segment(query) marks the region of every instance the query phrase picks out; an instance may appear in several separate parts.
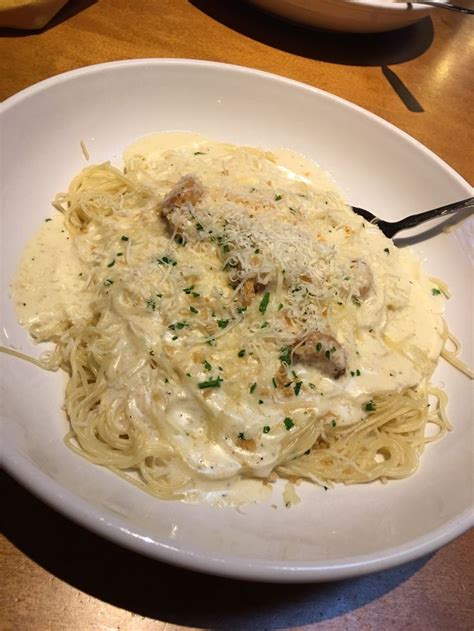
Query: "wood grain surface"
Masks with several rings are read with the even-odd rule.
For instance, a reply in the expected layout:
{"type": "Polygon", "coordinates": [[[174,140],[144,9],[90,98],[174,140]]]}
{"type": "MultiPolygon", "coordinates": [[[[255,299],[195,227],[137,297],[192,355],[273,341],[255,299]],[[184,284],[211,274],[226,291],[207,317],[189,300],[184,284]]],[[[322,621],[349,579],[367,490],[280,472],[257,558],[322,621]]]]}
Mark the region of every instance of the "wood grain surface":
{"type": "MultiPolygon", "coordinates": [[[[0,630],[170,630],[183,628],[254,629],[402,630],[461,631],[474,629],[474,530],[432,555],[393,570],[354,580],[328,584],[291,586],[255,584],[203,576],[156,563],[100,539],[52,511],[6,475],[1,477],[3,495],[0,584],[0,630]]],[[[263,69],[322,88],[374,112],[424,143],[469,181],[473,182],[474,110],[474,19],[442,11],[410,28],[391,33],[369,36],[317,32],[280,22],[236,0],[72,0],[45,29],[37,32],[0,30],[0,95],[3,99],[36,82],[70,69],[112,60],[151,57],[183,57],[221,61],[263,69]]]]}

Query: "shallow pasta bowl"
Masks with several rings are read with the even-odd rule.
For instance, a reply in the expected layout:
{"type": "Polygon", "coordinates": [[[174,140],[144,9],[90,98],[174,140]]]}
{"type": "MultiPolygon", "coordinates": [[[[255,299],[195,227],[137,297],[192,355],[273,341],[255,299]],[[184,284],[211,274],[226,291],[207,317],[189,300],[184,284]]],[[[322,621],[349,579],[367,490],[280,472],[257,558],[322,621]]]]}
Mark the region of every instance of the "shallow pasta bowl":
{"type": "MultiPolygon", "coordinates": [[[[116,542],[156,558],[206,572],[255,580],[298,581],[338,579],[387,568],[426,554],[462,533],[473,524],[471,419],[466,403],[471,387],[466,378],[442,362],[433,381],[444,386],[450,397],[449,412],[455,431],[426,449],[418,473],[400,482],[343,487],[328,491],[304,484],[298,489],[302,502],[290,510],[283,507],[278,484],[270,501],[238,510],[159,501],[103,469],[93,465],[70,452],[62,442],[68,426],[61,412],[64,384],[63,375],[45,372],[12,356],[0,355],[2,366],[3,430],[2,459],[8,471],[39,497],[79,523],[116,542]]],[[[473,195],[468,184],[440,159],[404,133],[366,111],[320,90],[263,72],[216,63],[181,60],[136,60],[89,67],[61,75],[29,88],[4,103],[2,114],[4,162],[2,272],[3,344],[37,356],[39,352],[17,322],[8,290],[24,244],[42,220],[51,214],[50,201],[57,191],[64,190],[73,175],[85,164],[79,141],[85,141],[93,163],[110,159],[120,165],[122,149],[138,137],[160,130],[193,130],[215,139],[269,148],[288,147],[314,159],[333,176],[351,203],[367,208],[382,210],[388,220],[473,195]]],[[[465,222],[423,244],[418,252],[427,259],[428,273],[446,279],[454,295],[447,308],[447,322],[463,343],[465,361],[471,348],[470,311],[469,227],[465,222]]]]}
{"type": "Polygon", "coordinates": [[[388,0],[246,0],[262,9],[286,19],[312,27],[323,28],[338,31],[360,33],[372,33],[389,31],[408,26],[431,14],[436,9],[427,6],[388,0]]]}

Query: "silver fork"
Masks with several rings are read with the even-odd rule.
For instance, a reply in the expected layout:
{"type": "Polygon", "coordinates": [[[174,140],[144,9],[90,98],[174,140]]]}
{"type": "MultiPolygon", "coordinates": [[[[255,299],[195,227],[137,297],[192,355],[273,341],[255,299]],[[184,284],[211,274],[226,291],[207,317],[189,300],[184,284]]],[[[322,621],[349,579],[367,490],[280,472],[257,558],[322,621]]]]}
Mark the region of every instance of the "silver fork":
{"type": "Polygon", "coordinates": [[[474,197],[459,201],[417,214],[409,216],[396,222],[389,222],[381,219],[370,212],[364,209],[352,206],[353,211],[371,223],[378,226],[385,235],[390,238],[402,230],[409,228],[415,227],[422,223],[432,219],[452,214],[470,207],[474,207],[474,197]]]}

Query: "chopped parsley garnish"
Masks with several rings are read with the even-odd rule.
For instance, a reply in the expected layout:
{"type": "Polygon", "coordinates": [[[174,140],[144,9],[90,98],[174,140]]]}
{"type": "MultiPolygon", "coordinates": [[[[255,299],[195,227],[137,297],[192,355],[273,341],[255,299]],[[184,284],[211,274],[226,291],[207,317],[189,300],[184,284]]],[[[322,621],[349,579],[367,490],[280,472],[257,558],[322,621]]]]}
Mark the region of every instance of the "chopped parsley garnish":
{"type": "Polygon", "coordinates": [[[198,383],[198,388],[200,389],[204,389],[220,387],[220,385],[223,380],[219,375],[218,377],[209,379],[209,380],[202,382],[198,383]]]}
{"type": "Polygon", "coordinates": [[[183,290],[184,293],[187,294],[191,294],[192,290],[194,289],[194,285],[191,285],[191,286],[184,289],[183,290]]]}
{"type": "Polygon", "coordinates": [[[242,432],[241,431],[238,435],[238,438],[241,440],[245,440],[245,434],[242,432]]]}
{"type": "Polygon", "coordinates": [[[249,391],[250,393],[254,393],[256,389],[257,385],[257,384],[255,381],[250,387],[249,391]]]}
{"type": "Polygon", "coordinates": [[[333,428],[336,427],[336,420],[333,419],[331,423],[333,428]]]}
{"type": "Polygon", "coordinates": [[[212,369],[212,367],[210,363],[206,360],[205,360],[202,362],[204,367],[207,371],[211,371],[212,369]]]}
{"type": "Polygon", "coordinates": [[[105,286],[109,286],[113,284],[113,280],[109,279],[105,279],[103,282],[104,287],[105,286]]]}
{"type": "Polygon", "coordinates": [[[114,266],[115,264],[115,259],[113,259],[108,265],[107,263],[107,267],[109,267],[109,268],[114,266]]]}
{"type": "Polygon", "coordinates": [[[194,155],[205,155],[205,153],[200,151],[196,151],[195,153],[194,151],[194,155]]]}
{"type": "Polygon", "coordinates": [[[264,401],[260,399],[259,401],[258,399],[258,404],[263,404],[264,402],[264,401]]]}
{"type": "Polygon", "coordinates": [[[441,293],[441,291],[440,290],[436,288],[432,288],[432,295],[437,296],[435,295],[440,295],[441,293]]]}
{"type": "Polygon", "coordinates": [[[296,396],[298,396],[302,386],[302,381],[299,381],[295,383],[294,388],[294,392],[296,396]]]}
{"type": "Polygon", "coordinates": [[[352,296],[352,302],[358,307],[362,306],[361,305],[361,303],[360,299],[356,296],[352,296]]]}
{"type": "Polygon", "coordinates": [[[314,383],[310,383],[308,384],[310,388],[314,390],[315,388],[316,390],[316,387],[314,383]]]}
{"type": "Polygon", "coordinates": [[[265,293],[261,301],[259,306],[259,310],[262,315],[266,312],[269,303],[270,297],[270,292],[265,292],[265,293]]]}
{"type": "Polygon", "coordinates": [[[48,222],[52,220],[51,218],[47,218],[46,217],[45,222],[48,222]]]}
{"type": "Polygon", "coordinates": [[[156,260],[161,265],[170,265],[175,266],[177,265],[177,261],[171,257],[165,256],[164,256],[156,260]]]}
{"type": "Polygon", "coordinates": [[[154,356],[155,354],[154,350],[150,350],[149,353],[150,356],[154,356]]]}
{"type": "Polygon", "coordinates": [[[284,306],[283,303],[280,303],[278,307],[278,311],[280,311],[283,307],[284,306]]]}
{"type": "Polygon", "coordinates": [[[325,353],[325,357],[329,360],[330,359],[331,351],[329,350],[328,349],[325,353]]]}
{"type": "Polygon", "coordinates": [[[388,247],[386,248],[384,248],[384,252],[389,255],[390,253],[390,251],[388,247]]]}
{"type": "Polygon", "coordinates": [[[168,328],[172,330],[180,330],[184,328],[189,326],[187,322],[183,321],[181,322],[177,322],[169,325],[168,328]]]}
{"type": "Polygon", "coordinates": [[[271,428],[268,425],[263,427],[263,433],[269,433],[271,428]]]}
{"type": "Polygon", "coordinates": [[[240,314],[244,313],[247,309],[247,307],[238,307],[237,310],[238,313],[240,314]]]}
{"type": "Polygon", "coordinates": [[[239,354],[237,354],[239,358],[245,357],[244,356],[246,352],[245,349],[241,349],[238,353],[239,354]]]}
{"type": "Polygon", "coordinates": [[[275,389],[277,388],[277,384],[275,378],[272,378],[272,384],[275,389]]]}
{"type": "Polygon", "coordinates": [[[116,255],[117,257],[122,256],[123,256],[123,252],[118,252],[116,255]]]}
{"type": "Polygon", "coordinates": [[[376,406],[374,402],[371,399],[370,401],[366,403],[364,407],[365,411],[372,412],[376,410],[376,406]]]}
{"type": "Polygon", "coordinates": [[[121,240],[127,242],[125,241],[129,241],[129,237],[125,235],[124,234],[121,238],[121,240]]]}
{"type": "Polygon", "coordinates": [[[230,245],[228,244],[224,244],[222,248],[224,253],[228,253],[230,249],[230,245]]]}
{"type": "Polygon", "coordinates": [[[290,417],[286,417],[283,422],[287,431],[289,431],[293,426],[294,428],[294,423],[292,419],[290,417]]]}
{"type": "Polygon", "coordinates": [[[262,323],[260,328],[264,328],[268,327],[269,323],[266,321],[262,323]]]}
{"type": "Polygon", "coordinates": [[[226,328],[229,322],[229,320],[227,319],[221,319],[217,320],[218,327],[222,329],[226,328]]]}
{"type": "Polygon", "coordinates": [[[290,347],[285,347],[281,349],[280,350],[280,354],[279,358],[281,362],[287,364],[287,365],[291,365],[291,351],[290,347]]]}
{"type": "Polygon", "coordinates": [[[156,302],[152,299],[148,300],[147,299],[146,305],[147,309],[154,311],[155,311],[156,307],[156,302]]]}
{"type": "Polygon", "coordinates": [[[196,226],[196,230],[199,231],[203,231],[204,229],[203,225],[201,223],[197,223],[196,226]]]}
{"type": "Polygon", "coordinates": [[[191,306],[190,307],[190,311],[195,314],[198,314],[199,313],[197,309],[195,307],[191,306]]]}
{"type": "Polygon", "coordinates": [[[176,234],[174,239],[176,240],[174,241],[180,245],[185,246],[187,242],[185,238],[181,235],[180,234],[176,234]]]}
{"type": "Polygon", "coordinates": [[[282,195],[280,194],[276,194],[274,198],[275,201],[280,201],[282,199],[282,195]]]}
{"type": "Polygon", "coordinates": [[[317,352],[320,352],[322,349],[322,344],[319,342],[318,342],[315,347],[317,352]]]}

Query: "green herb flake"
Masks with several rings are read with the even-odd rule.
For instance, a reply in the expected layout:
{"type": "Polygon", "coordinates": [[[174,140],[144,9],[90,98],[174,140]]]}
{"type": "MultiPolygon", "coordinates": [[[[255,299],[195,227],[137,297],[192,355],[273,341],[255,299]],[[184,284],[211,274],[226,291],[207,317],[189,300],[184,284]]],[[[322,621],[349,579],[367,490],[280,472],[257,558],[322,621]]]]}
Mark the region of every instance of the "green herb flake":
{"type": "Polygon", "coordinates": [[[43,221],[48,222],[49,222],[53,219],[50,218],[47,218],[43,221]]]}
{"type": "Polygon", "coordinates": [[[374,402],[371,399],[370,401],[366,403],[364,407],[365,411],[370,412],[372,412],[376,410],[376,406],[374,402]]]}
{"type": "Polygon", "coordinates": [[[212,367],[210,363],[206,360],[205,360],[202,362],[205,369],[205,370],[210,371],[212,370],[212,367]]]}
{"type": "Polygon", "coordinates": [[[274,198],[275,201],[280,201],[282,199],[282,195],[280,194],[276,194],[274,198]]]}
{"type": "Polygon", "coordinates": [[[121,242],[122,241],[126,242],[129,241],[129,237],[125,235],[124,234],[121,238],[121,242]]]}
{"type": "Polygon", "coordinates": [[[165,256],[164,256],[156,260],[161,265],[168,265],[175,266],[177,265],[177,261],[171,257],[165,256]]]}
{"type": "Polygon", "coordinates": [[[284,306],[283,303],[280,303],[278,307],[278,311],[280,311],[283,307],[284,306]]]}
{"type": "Polygon", "coordinates": [[[258,404],[260,404],[260,405],[264,403],[264,401],[260,399],[259,401],[258,399],[258,404]]]}
{"type": "Polygon", "coordinates": [[[219,375],[218,377],[209,379],[209,380],[202,382],[198,383],[198,388],[201,389],[216,388],[220,387],[221,383],[223,380],[219,375]]]}
{"type": "Polygon", "coordinates": [[[154,356],[155,354],[154,350],[150,350],[149,353],[150,356],[154,356]]]}
{"type": "Polygon", "coordinates": [[[280,354],[279,358],[281,362],[287,365],[291,365],[291,351],[290,347],[285,347],[280,349],[280,354]]]}
{"type": "Polygon", "coordinates": [[[190,307],[190,311],[194,314],[198,314],[199,312],[195,307],[191,306],[190,307]]]}
{"type": "Polygon", "coordinates": [[[388,255],[390,254],[390,251],[388,247],[386,248],[384,248],[384,252],[388,255]]]}
{"type": "Polygon", "coordinates": [[[336,424],[336,420],[333,419],[331,423],[332,427],[335,428],[337,423],[336,424]]]}
{"type": "Polygon", "coordinates": [[[295,383],[294,388],[294,393],[297,397],[299,395],[302,385],[302,381],[299,381],[295,383]]]}
{"type": "Polygon", "coordinates": [[[294,423],[292,419],[290,417],[286,417],[283,422],[287,431],[289,431],[293,426],[294,428],[294,423]]]}
{"type": "Polygon", "coordinates": [[[269,303],[270,297],[270,292],[265,292],[265,293],[261,301],[259,306],[259,310],[262,315],[266,312],[269,303]]]}
{"type": "Polygon", "coordinates": [[[246,352],[245,349],[241,349],[237,354],[239,358],[240,358],[244,357],[246,352]]]}
{"type": "Polygon", "coordinates": [[[260,328],[267,328],[269,325],[270,324],[266,321],[262,323],[260,328]]]}
{"type": "Polygon", "coordinates": [[[238,313],[241,314],[246,312],[247,308],[248,307],[238,307],[237,310],[238,313]]]}
{"type": "Polygon", "coordinates": [[[255,382],[250,386],[249,391],[250,393],[254,393],[257,387],[257,383],[255,382]]]}
{"type": "Polygon", "coordinates": [[[275,378],[272,378],[272,384],[275,389],[277,388],[277,384],[275,378]]]}
{"type": "Polygon", "coordinates": [[[238,438],[241,440],[246,440],[245,438],[245,434],[242,432],[241,431],[238,435],[238,438]]]}
{"type": "Polygon", "coordinates": [[[183,321],[181,322],[177,322],[169,325],[168,328],[172,330],[181,330],[189,326],[187,322],[183,321]]]}
{"type": "Polygon", "coordinates": [[[111,279],[106,279],[103,281],[103,285],[107,287],[108,286],[109,286],[113,284],[113,280],[111,279]]]}
{"type": "Polygon", "coordinates": [[[432,295],[435,296],[442,294],[440,290],[436,288],[432,288],[432,295]]]}
{"type": "Polygon", "coordinates": [[[317,389],[316,388],[316,385],[313,383],[308,383],[309,387],[313,390],[317,389]]]}
{"type": "Polygon", "coordinates": [[[114,266],[115,264],[115,259],[114,259],[109,263],[107,265],[108,269],[109,268],[114,266]]]}
{"type": "Polygon", "coordinates": [[[204,229],[203,225],[201,223],[197,223],[196,226],[196,230],[199,231],[203,231],[204,229]]]}
{"type": "Polygon", "coordinates": [[[221,319],[217,320],[218,327],[222,329],[226,328],[229,322],[229,320],[227,319],[221,319]]]}
{"type": "Polygon", "coordinates": [[[146,305],[147,309],[152,310],[150,311],[155,311],[156,307],[156,302],[152,299],[148,300],[147,299],[146,305]]]}
{"type": "Polygon", "coordinates": [[[315,347],[316,351],[319,353],[322,349],[322,344],[319,342],[318,342],[315,347]]]}
{"type": "Polygon", "coordinates": [[[196,151],[195,153],[194,151],[194,155],[205,155],[205,153],[200,151],[196,151]]]}
{"type": "Polygon", "coordinates": [[[267,425],[263,427],[263,433],[265,434],[269,433],[271,429],[270,426],[267,425]]]}

